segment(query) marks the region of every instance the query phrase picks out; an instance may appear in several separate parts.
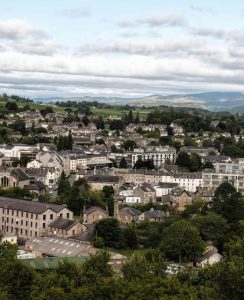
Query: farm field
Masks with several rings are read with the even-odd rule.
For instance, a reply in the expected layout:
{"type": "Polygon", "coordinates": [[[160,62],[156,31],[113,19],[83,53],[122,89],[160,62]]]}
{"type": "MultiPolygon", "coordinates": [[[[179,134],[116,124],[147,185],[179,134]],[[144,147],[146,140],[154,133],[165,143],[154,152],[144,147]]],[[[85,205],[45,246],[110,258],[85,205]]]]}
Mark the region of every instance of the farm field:
{"type": "MultiPolygon", "coordinates": [[[[118,107],[118,110],[115,106],[115,108],[92,108],[91,111],[96,115],[102,116],[104,117],[108,117],[111,115],[120,117],[124,115],[124,113],[128,113],[128,110],[120,110],[118,107]]],[[[133,110],[133,113],[135,117],[138,110],[139,111],[140,117],[143,119],[145,119],[147,116],[152,110],[152,109],[145,108],[141,108],[139,109],[133,110]]]]}

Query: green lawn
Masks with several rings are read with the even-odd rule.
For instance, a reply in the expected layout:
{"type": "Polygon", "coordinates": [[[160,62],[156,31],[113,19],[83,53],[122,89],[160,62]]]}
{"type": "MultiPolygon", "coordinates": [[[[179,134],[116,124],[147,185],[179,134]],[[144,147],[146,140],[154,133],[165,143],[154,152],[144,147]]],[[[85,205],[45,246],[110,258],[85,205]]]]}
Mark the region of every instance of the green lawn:
{"type": "Polygon", "coordinates": [[[118,251],[117,249],[117,253],[118,252],[122,255],[129,257],[131,257],[135,255],[137,255],[141,256],[145,254],[145,253],[151,249],[148,248],[146,249],[141,249],[125,250],[120,250],[118,251]]]}

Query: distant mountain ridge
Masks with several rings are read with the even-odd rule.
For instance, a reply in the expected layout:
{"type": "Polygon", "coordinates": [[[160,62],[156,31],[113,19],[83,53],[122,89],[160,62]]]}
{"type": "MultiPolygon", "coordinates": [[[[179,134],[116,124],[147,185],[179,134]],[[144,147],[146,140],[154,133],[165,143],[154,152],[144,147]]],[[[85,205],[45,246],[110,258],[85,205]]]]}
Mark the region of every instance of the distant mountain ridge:
{"type": "Polygon", "coordinates": [[[64,102],[69,100],[74,101],[96,101],[105,103],[113,105],[122,105],[126,104],[140,106],[157,106],[161,105],[177,107],[184,107],[199,108],[211,110],[216,111],[231,111],[236,112],[240,111],[244,112],[244,94],[239,92],[207,92],[203,93],[171,95],[165,96],[157,94],[144,97],[133,98],[111,97],[94,97],[90,96],[74,97],[58,97],[36,98],[32,99],[36,102],[42,102],[44,103],[60,101],[64,102]]]}

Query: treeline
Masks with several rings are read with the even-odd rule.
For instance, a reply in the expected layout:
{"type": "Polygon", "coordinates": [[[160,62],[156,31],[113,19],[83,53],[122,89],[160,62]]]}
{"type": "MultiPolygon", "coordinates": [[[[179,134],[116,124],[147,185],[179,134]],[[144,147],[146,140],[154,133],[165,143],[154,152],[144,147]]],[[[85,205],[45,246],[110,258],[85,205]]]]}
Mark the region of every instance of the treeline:
{"type": "Polygon", "coordinates": [[[6,93],[2,93],[4,94],[0,95],[0,101],[4,101],[5,102],[9,101],[14,100],[17,102],[28,103],[33,103],[33,100],[29,99],[30,98],[23,97],[16,95],[7,95],[6,93]]]}
{"type": "Polygon", "coordinates": [[[190,113],[185,110],[173,109],[158,110],[151,111],[148,115],[146,121],[147,124],[162,124],[169,125],[173,123],[183,126],[186,132],[198,132],[202,131],[217,132],[228,132],[234,135],[240,133],[241,128],[244,128],[243,120],[236,115],[235,116],[228,113],[219,113],[219,115],[208,113],[208,115],[204,115],[196,113],[190,113]],[[215,125],[214,127],[212,121],[217,121],[216,127],[215,125]]]}
{"type": "Polygon", "coordinates": [[[59,181],[57,193],[58,193],[58,197],[55,201],[59,204],[67,204],[67,207],[74,212],[74,214],[78,216],[82,214],[84,208],[88,208],[92,206],[98,206],[104,209],[108,209],[109,216],[112,216],[114,212],[114,191],[113,187],[106,186],[100,191],[96,191],[92,190],[85,179],[81,178],[76,181],[71,185],[68,179],[66,178],[63,172],[59,181]]]}

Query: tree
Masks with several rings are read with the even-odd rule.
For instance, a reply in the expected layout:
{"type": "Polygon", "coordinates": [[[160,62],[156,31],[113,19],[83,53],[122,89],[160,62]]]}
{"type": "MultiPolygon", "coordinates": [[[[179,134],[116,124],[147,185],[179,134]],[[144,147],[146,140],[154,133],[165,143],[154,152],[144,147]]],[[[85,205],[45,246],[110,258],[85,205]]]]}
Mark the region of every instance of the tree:
{"type": "Polygon", "coordinates": [[[111,218],[106,218],[108,219],[103,219],[97,222],[94,230],[95,234],[95,238],[99,237],[103,238],[105,247],[118,248],[120,248],[121,244],[122,231],[120,227],[120,225],[117,219],[111,218]]]}
{"type": "Polygon", "coordinates": [[[166,129],[168,136],[173,136],[174,135],[174,131],[173,127],[169,126],[167,126],[166,129]]]}
{"type": "Polygon", "coordinates": [[[5,104],[5,108],[10,111],[18,111],[18,104],[17,106],[16,102],[8,102],[5,104]]]}
{"type": "Polygon", "coordinates": [[[122,144],[122,148],[123,148],[127,151],[134,151],[134,150],[137,146],[136,142],[133,140],[127,140],[122,144]]]}
{"type": "Polygon", "coordinates": [[[58,186],[57,193],[59,195],[60,195],[68,191],[69,189],[70,191],[70,184],[68,180],[66,178],[64,171],[62,171],[58,186]]]}
{"type": "Polygon", "coordinates": [[[244,202],[243,197],[240,192],[236,192],[236,190],[232,185],[227,182],[224,182],[219,186],[215,192],[214,199],[213,197],[212,208],[215,213],[220,214],[227,219],[230,223],[235,223],[236,225],[239,221],[244,219],[244,202]]]}
{"type": "Polygon", "coordinates": [[[153,160],[149,159],[144,161],[140,158],[139,158],[134,165],[134,167],[132,168],[137,169],[148,169],[150,170],[155,169],[155,168],[153,160]]]}
{"type": "Polygon", "coordinates": [[[138,238],[136,230],[134,227],[135,226],[129,226],[124,229],[123,229],[122,233],[123,239],[123,246],[126,248],[130,249],[134,249],[138,247],[138,238]]]}
{"type": "Polygon", "coordinates": [[[105,144],[105,143],[104,139],[101,138],[96,140],[96,144],[101,145],[105,144]]]}
{"type": "Polygon", "coordinates": [[[95,121],[96,122],[94,122],[98,130],[104,130],[105,128],[105,123],[103,117],[99,116],[95,121]]]}
{"type": "Polygon", "coordinates": [[[185,152],[180,152],[178,155],[178,156],[176,160],[176,165],[177,165],[181,167],[183,167],[190,168],[191,164],[191,159],[189,155],[185,152]]]}
{"type": "Polygon", "coordinates": [[[182,258],[189,260],[194,260],[203,253],[204,247],[204,243],[201,239],[199,229],[190,223],[190,222],[183,220],[175,222],[163,231],[163,236],[161,246],[162,251],[170,258],[174,258],[174,259],[178,257],[179,263],[181,263],[182,258]]]}
{"type": "Polygon", "coordinates": [[[128,118],[128,122],[129,124],[134,122],[133,112],[131,108],[129,111],[128,118]]]}
{"type": "Polygon", "coordinates": [[[45,118],[47,114],[52,113],[54,112],[52,107],[48,106],[44,107],[46,108],[40,110],[40,112],[44,118],[45,118]]]}
{"type": "Polygon", "coordinates": [[[111,267],[109,264],[110,258],[110,254],[107,252],[102,250],[100,251],[99,251],[95,254],[90,256],[88,260],[86,261],[82,267],[82,279],[83,283],[88,284],[92,284],[95,282],[99,282],[102,280],[113,276],[113,272],[111,267]]]}
{"type": "Polygon", "coordinates": [[[202,169],[214,169],[214,165],[210,162],[206,161],[208,162],[206,162],[202,165],[202,169]]]}
{"type": "Polygon", "coordinates": [[[203,239],[203,240],[207,241],[211,241],[218,247],[222,247],[223,243],[224,243],[226,234],[229,228],[228,223],[227,225],[227,220],[221,216],[211,212],[206,215],[201,215],[195,216],[192,220],[193,224],[195,224],[198,228],[203,239]]]}
{"type": "Polygon", "coordinates": [[[109,216],[113,216],[114,214],[114,194],[115,192],[113,187],[111,186],[104,186],[102,190],[103,194],[104,192],[105,202],[106,202],[109,214],[109,216]]]}
{"type": "Polygon", "coordinates": [[[135,124],[140,124],[140,115],[138,110],[134,121],[135,124]]]}
{"type": "Polygon", "coordinates": [[[12,127],[14,131],[18,131],[21,132],[22,135],[27,135],[27,131],[25,122],[22,120],[16,120],[12,125],[12,127]]]}
{"type": "Polygon", "coordinates": [[[207,205],[205,201],[200,198],[201,199],[197,199],[191,204],[186,206],[184,212],[183,210],[182,215],[184,218],[191,217],[196,214],[200,214],[203,210],[207,209],[207,205]]]}
{"type": "Polygon", "coordinates": [[[197,146],[197,144],[194,138],[190,138],[189,137],[185,138],[184,142],[184,146],[197,146]]]}
{"type": "Polygon", "coordinates": [[[125,158],[126,157],[122,157],[119,165],[119,168],[127,168],[127,162],[125,158]]]}
{"type": "Polygon", "coordinates": [[[114,130],[123,131],[125,127],[125,125],[123,121],[121,120],[112,120],[109,125],[110,125],[110,130],[114,130]]]}
{"type": "Polygon", "coordinates": [[[90,121],[87,115],[84,115],[82,119],[82,121],[84,125],[84,126],[88,126],[90,122],[90,121]]]}
{"type": "Polygon", "coordinates": [[[71,131],[69,131],[69,133],[67,141],[67,149],[65,150],[72,150],[73,148],[73,139],[71,131]]]}
{"type": "Polygon", "coordinates": [[[192,153],[190,159],[191,162],[190,169],[191,172],[195,172],[199,170],[200,169],[202,164],[201,159],[201,157],[196,153],[192,153]]]}

